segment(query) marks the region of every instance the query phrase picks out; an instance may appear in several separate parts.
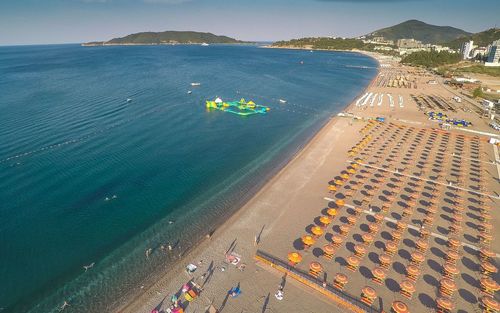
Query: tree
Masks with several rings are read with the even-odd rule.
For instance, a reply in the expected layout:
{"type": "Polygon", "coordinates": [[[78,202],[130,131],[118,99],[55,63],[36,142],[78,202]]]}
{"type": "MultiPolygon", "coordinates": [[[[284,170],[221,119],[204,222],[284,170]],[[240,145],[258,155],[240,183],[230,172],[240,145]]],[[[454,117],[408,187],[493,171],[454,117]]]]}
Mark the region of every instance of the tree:
{"type": "Polygon", "coordinates": [[[474,98],[483,97],[484,95],[481,87],[477,87],[477,88],[473,90],[473,96],[474,98]]]}

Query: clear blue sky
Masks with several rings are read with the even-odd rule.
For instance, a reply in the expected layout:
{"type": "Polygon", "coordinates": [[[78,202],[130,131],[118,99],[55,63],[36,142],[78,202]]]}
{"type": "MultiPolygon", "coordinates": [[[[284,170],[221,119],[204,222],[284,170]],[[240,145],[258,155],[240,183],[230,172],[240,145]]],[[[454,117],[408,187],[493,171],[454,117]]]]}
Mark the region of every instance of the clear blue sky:
{"type": "Polygon", "coordinates": [[[500,27],[500,0],[484,0],[480,1],[464,0],[0,0],[0,45],[51,43],[72,43],[96,40],[105,40],[135,32],[144,31],[185,30],[207,31],[246,40],[276,40],[310,36],[330,35],[343,36],[357,36],[382,27],[389,26],[410,19],[418,19],[431,24],[453,26],[472,32],[480,31],[495,26],[500,27]]]}

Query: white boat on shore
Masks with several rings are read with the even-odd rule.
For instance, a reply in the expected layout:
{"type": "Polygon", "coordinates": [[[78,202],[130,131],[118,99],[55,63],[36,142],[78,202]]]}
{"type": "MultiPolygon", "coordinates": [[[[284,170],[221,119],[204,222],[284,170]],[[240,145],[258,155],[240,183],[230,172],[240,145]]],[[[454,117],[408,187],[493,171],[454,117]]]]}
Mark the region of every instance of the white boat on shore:
{"type": "Polygon", "coordinates": [[[209,44],[204,42],[204,43],[201,44],[201,46],[209,46],[209,44]]]}

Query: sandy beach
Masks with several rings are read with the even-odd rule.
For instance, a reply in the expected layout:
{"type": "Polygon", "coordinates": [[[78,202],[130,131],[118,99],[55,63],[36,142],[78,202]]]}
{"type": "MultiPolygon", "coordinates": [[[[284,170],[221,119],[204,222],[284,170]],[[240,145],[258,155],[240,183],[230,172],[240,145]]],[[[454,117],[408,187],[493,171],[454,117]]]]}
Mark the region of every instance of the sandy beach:
{"type": "MultiPolygon", "coordinates": [[[[115,312],[149,313],[156,308],[160,312],[167,312],[173,295],[178,295],[186,312],[206,312],[212,304],[219,312],[347,312],[333,296],[328,296],[293,278],[285,278],[283,272],[255,259],[257,249],[286,262],[288,253],[297,251],[303,258],[296,268],[307,273],[310,262],[319,262],[322,266],[321,275],[310,281],[325,282],[324,286],[335,288],[335,277],[339,272],[348,276],[349,282],[341,292],[362,299],[363,288],[368,286],[376,290],[379,300],[372,306],[389,312],[393,300],[403,301],[414,313],[434,309],[440,296],[439,286],[452,233],[448,229],[452,219],[464,219],[460,225],[469,235],[464,237],[462,229],[457,231],[459,257],[455,265],[461,274],[455,278],[459,290],[453,294],[454,304],[465,313],[481,308],[480,285],[482,260],[477,256],[480,248],[489,246],[493,239],[482,240],[483,231],[479,229],[477,206],[496,208],[499,204],[498,168],[494,163],[499,153],[487,142],[488,135],[455,129],[435,131],[439,124],[428,119],[418,104],[448,103],[448,117],[465,118],[473,122],[473,132],[492,133],[486,122],[473,110],[466,111],[466,102],[452,103],[452,92],[442,86],[442,81],[425,72],[402,66],[384,57],[377,57],[381,66],[378,74],[360,97],[372,92],[371,100],[362,105],[358,98],[344,110],[350,117],[333,117],[296,156],[247,203],[208,238],[203,241],[151,286],[136,286],[138,296],[116,308],[115,312]],[[427,256],[425,265],[419,267],[421,273],[413,283],[416,292],[408,298],[399,290],[419,238],[425,240],[427,247],[420,251],[427,256]],[[451,168],[435,169],[442,164],[448,165],[459,153],[466,168],[457,172],[473,172],[476,160],[482,166],[480,183],[471,176],[458,176],[456,183],[451,168]],[[383,270],[386,274],[381,283],[373,279],[372,269],[378,266],[388,241],[395,241],[399,248],[383,270]],[[311,232],[329,207],[338,211],[329,223],[321,226],[321,235],[315,236],[315,242],[310,248],[304,247],[301,237],[311,232]],[[333,235],[342,234],[341,225],[349,225],[350,231],[342,235],[343,243],[336,247],[332,258],[326,258],[322,247],[331,244],[333,235]],[[190,281],[195,282],[203,291],[192,301],[185,301],[180,288],[190,281]],[[420,168],[417,162],[422,155],[441,157],[438,147],[442,147],[447,161],[430,163],[420,168]],[[393,196],[397,197],[387,208],[383,204],[392,180],[401,182],[393,196]],[[409,87],[391,87],[388,83],[402,76],[408,77],[409,87]],[[432,235],[420,238],[421,222],[432,217],[428,228],[432,235]],[[465,212],[458,214],[448,202],[457,195],[465,212]],[[354,254],[361,263],[351,272],[346,261],[354,254]],[[430,215],[426,190],[439,211],[430,215]],[[238,286],[242,294],[232,298],[227,291],[238,286]],[[361,237],[369,231],[375,244],[365,242],[361,237]],[[198,267],[189,275],[184,268],[190,263],[198,267]],[[285,297],[280,301],[274,296],[280,287],[285,297]],[[349,169],[354,170],[340,183],[335,183],[349,169]],[[228,255],[238,258],[238,264],[231,264],[228,255]],[[384,123],[371,121],[376,117],[385,117],[384,123]],[[398,231],[396,242],[391,236],[393,228],[398,231]],[[417,152],[404,159],[404,153],[413,150],[417,152]],[[380,214],[380,222],[373,222],[374,214],[380,214]],[[447,186],[451,180],[461,190],[447,186]],[[428,84],[428,80],[437,80],[437,84],[428,84]],[[329,191],[329,186],[336,186],[336,191],[329,191]],[[377,231],[366,230],[370,225],[377,231]],[[345,204],[335,203],[341,198],[345,204]],[[475,163],[464,162],[473,159],[475,163]]],[[[492,245],[493,257],[488,261],[498,270],[496,253],[500,252],[492,245]]],[[[492,225],[499,225],[499,216],[493,216],[486,221],[492,225]]],[[[489,233],[494,239],[499,231],[489,227],[489,233]]],[[[499,275],[495,272],[489,276],[498,284],[499,275]]]]}

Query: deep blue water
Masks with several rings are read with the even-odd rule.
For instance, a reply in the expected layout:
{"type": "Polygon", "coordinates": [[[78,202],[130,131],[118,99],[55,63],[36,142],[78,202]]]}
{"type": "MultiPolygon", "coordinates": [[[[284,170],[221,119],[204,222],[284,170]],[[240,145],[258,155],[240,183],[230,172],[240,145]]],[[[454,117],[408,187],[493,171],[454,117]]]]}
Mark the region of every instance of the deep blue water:
{"type": "Polygon", "coordinates": [[[179,241],[179,251],[190,247],[228,216],[296,153],[315,132],[365,88],[376,72],[375,60],[356,54],[265,49],[252,46],[209,46],[82,47],[75,45],[0,47],[0,306],[7,312],[55,312],[65,299],[72,303],[72,312],[100,312],[165,266],[165,256],[158,252],[160,243],[179,241]],[[216,96],[237,101],[241,96],[272,108],[269,114],[244,117],[218,111],[206,112],[203,102],[216,96]],[[155,246],[151,261],[145,262],[144,250],[155,246]],[[85,273],[82,266],[93,262],[96,266],[85,273]],[[190,82],[201,82],[201,87],[191,87],[190,82]],[[279,98],[288,100],[286,104],[279,104],[279,98]]]}

